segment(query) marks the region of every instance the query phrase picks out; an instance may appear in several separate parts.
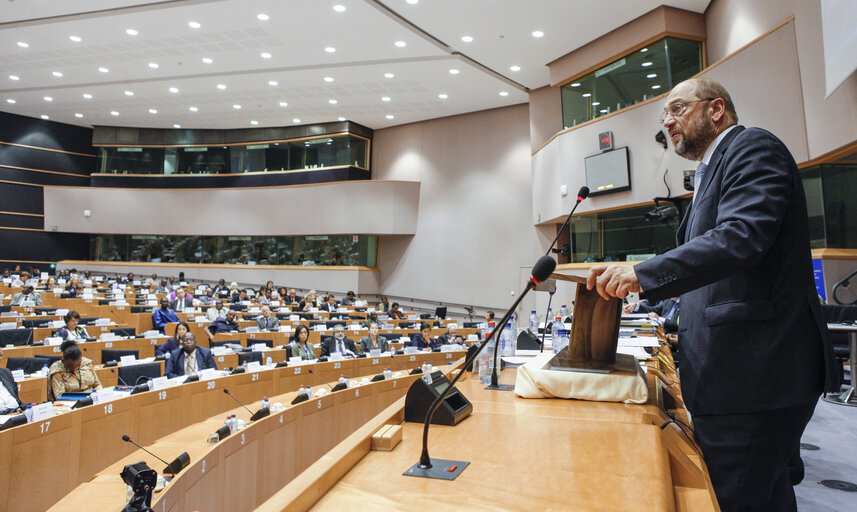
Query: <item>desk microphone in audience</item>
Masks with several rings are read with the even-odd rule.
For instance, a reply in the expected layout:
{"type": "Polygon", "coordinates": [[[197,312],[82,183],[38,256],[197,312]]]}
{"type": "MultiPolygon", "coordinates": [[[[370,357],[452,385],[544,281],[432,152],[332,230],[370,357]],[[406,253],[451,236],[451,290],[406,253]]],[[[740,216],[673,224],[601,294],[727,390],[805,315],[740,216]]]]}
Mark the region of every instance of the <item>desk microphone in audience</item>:
{"type": "Polygon", "coordinates": [[[121,382],[123,386],[132,387],[126,382],[125,382],[114,368],[110,368],[110,372],[116,375],[119,382],[121,382]]]}
{"type": "Polygon", "coordinates": [[[256,413],[252,413],[248,407],[236,397],[232,394],[231,394],[227,388],[223,388],[223,392],[228,395],[246,410],[251,414],[250,421],[255,421],[269,415],[271,410],[267,407],[263,407],[259,409],[256,413]]]}
{"type": "Polygon", "coordinates": [[[330,388],[332,392],[338,391],[347,388],[347,384],[339,382],[336,386],[332,386],[319,376],[311,369],[308,369],[308,373],[312,374],[314,376],[325,385],[326,385],[330,388]]]}
{"type": "Polygon", "coordinates": [[[400,362],[395,358],[392,352],[390,356],[393,361],[401,368],[406,372],[409,372],[410,375],[421,374],[423,369],[419,368],[415,368],[411,370],[409,370],[400,362]]]}
{"type": "Polygon", "coordinates": [[[166,466],[162,473],[168,473],[174,476],[190,463],[190,458],[187,452],[182,452],[172,463],[168,463],[164,460],[148,450],[134,441],[127,435],[123,435],[122,440],[130,443],[167,465],[166,466]]]}

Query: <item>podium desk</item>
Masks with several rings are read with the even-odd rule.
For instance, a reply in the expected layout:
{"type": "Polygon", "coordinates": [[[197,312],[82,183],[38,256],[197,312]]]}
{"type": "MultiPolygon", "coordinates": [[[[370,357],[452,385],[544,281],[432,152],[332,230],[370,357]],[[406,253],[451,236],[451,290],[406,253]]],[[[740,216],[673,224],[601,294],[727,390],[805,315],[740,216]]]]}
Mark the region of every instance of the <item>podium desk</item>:
{"type": "MultiPolygon", "coordinates": [[[[639,405],[555,399],[521,399],[510,392],[490,391],[468,373],[455,385],[473,404],[473,414],[454,427],[432,425],[429,434],[429,454],[434,458],[470,461],[470,465],[453,481],[424,479],[401,475],[421,457],[422,424],[403,423],[403,441],[392,452],[370,451],[370,441],[355,434],[261,505],[256,512],[288,510],[353,510],[358,503],[361,510],[460,510],[464,508],[504,510],[536,510],[719,511],[707,471],[693,444],[673,424],[659,428],[667,419],[657,401],[661,400],[659,377],[647,375],[651,392],[648,404],[639,405]]],[[[367,423],[364,433],[370,436],[397,412],[401,422],[404,400],[398,401],[399,411],[386,411],[367,423]]],[[[504,370],[500,382],[514,383],[515,370],[504,370]]]]}
{"type": "Polygon", "coordinates": [[[857,406],[857,395],[855,395],[855,379],[857,375],[857,325],[853,324],[835,323],[830,323],[826,325],[830,331],[839,332],[849,332],[850,369],[851,383],[842,393],[826,395],[823,398],[824,401],[840,405],[857,406]]]}

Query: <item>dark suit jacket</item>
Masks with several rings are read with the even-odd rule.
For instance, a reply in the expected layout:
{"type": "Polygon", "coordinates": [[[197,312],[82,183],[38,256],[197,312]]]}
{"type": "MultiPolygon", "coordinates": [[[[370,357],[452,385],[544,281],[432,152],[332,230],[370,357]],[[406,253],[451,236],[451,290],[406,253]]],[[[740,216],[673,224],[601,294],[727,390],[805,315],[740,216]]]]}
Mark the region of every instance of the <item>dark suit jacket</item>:
{"type": "MultiPolygon", "coordinates": [[[[322,350],[321,353],[321,357],[329,356],[333,352],[335,352],[336,345],[336,341],[334,337],[330,336],[321,341],[321,346],[322,350]]],[[[352,351],[355,355],[358,353],[354,341],[348,338],[344,338],[343,343],[347,350],[352,351]]],[[[348,354],[343,354],[344,356],[348,354]]]]}
{"type": "Polygon", "coordinates": [[[9,392],[17,401],[20,408],[22,404],[18,396],[17,385],[14,380],[11,370],[4,368],[0,368],[0,384],[6,387],[9,392]]]}
{"type": "MultiPolygon", "coordinates": [[[[193,299],[187,295],[185,295],[184,302],[184,309],[192,309],[193,307],[193,299]]],[[[177,298],[176,300],[170,302],[170,309],[174,310],[175,311],[179,301],[177,298]]]]}
{"type": "Polygon", "coordinates": [[[455,338],[464,337],[457,333],[454,339],[450,339],[448,333],[445,333],[440,335],[436,338],[436,342],[438,346],[440,345],[451,344],[456,342],[455,338]]]}
{"type": "MultiPolygon", "coordinates": [[[[359,341],[361,352],[367,354],[373,349],[371,340],[370,336],[367,335],[359,341]]],[[[389,344],[387,340],[384,336],[378,335],[377,340],[378,347],[382,352],[386,352],[389,348],[389,344]]]]}
{"type": "Polygon", "coordinates": [[[838,388],[832,352],[813,283],[805,196],[795,162],[783,143],[767,131],[739,126],[728,133],[715,150],[697,192],[696,200],[676,232],[679,247],[634,266],[642,288],[651,301],[681,295],[680,345],[682,354],[680,365],[682,395],[692,414],[722,414],[764,411],[814,402],[823,389],[838,388]]]}
{"type": "MultiPolygon", "coordinates": [[[[167,361],[165,368],[165,375],[169,378],[185,375],[185,351],[180,348],[170,353],[170,357],[167,361]]],[[[197,361],[197,371],[209,368],[217,369],[217,367],[210,350],[196,345],[195,354],[197,361]]]]}
{"type": "Polygon", "coordinates": [[[411,345],[419,349],[423,349],[429,347],[433,349],[439,347],[434,338],[431,338],[427,341],[423,338],[421,333],[416,333],[413,338],[411,345]]]}

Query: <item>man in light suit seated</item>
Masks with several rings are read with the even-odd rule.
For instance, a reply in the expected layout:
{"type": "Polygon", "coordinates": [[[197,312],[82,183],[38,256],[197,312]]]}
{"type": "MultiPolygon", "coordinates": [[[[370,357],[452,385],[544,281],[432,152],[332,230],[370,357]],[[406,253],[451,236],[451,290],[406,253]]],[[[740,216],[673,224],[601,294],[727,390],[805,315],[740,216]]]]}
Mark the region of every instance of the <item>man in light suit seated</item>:
{"type": "Polygon", "coordinates": [[[26,285],[22,288],[22,292],[15,294],[11,302],[11,306],[19,306],[25,301],[33,301],[37,307],[42,305],[42,299],[39,293],[34,291],[32,285],[26,285]]]}
{"type": "Polygon", "coordinates": [[[214,306],[208,309],[206,313],[207,319],[212,322],[219,319],[225,320],[229,309],[224,307],[222,299],[217,298],[214,303],[214,306]]]}
{"type": "Polygon", "coordinates": [[[165,369],[165,375],[170,378],[186,375],[192,375],[197,373],[201,370],[210,368],[217,369],[214,359],[210,350],[206,348],[197,346],[194,334],[188,331],[181,340],[181,348],[174,350],[167,361],[165,369]]]}
{"type": "Polygon", "coordinates": [[[261,315],[256,318],[257,327],[262,331],[274,331],[278,330],[279,326],[279,322],[276,317],[271,315],[270,307],[266,305],[261,307],[261,315]]]}
{"type": "Polygon", "coordinates": [[[17,385],[15,382],[11,371],[6,368],[0,368],[0,414],[13,414],[21,410],[22,404],[18,396],[17,389],[17,385]]]}
{"type": "Polygon", "coordinates": [[[353,356],[357,356],[357,349],[354,341],[345,337],[345,328],[341,325],[336,325],[334,328],[334,333],[333,337],[329,337],[322,341],[322,348],[321,357],[329,357],[331,353],[338,352],[345,356],[349,355],[353,356]]]}

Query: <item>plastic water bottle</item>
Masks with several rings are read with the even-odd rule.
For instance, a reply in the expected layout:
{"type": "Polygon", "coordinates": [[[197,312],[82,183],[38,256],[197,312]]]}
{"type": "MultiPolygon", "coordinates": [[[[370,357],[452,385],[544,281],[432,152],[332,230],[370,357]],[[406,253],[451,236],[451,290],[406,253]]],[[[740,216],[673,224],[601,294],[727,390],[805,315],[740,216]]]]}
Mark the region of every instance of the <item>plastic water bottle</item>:
{"type": "Polygon", "coordinates": [[[24,412],[26,418],[28,423],[33,421],[32,420],[33,413],[32,410],[32,404],[28,404],[24,412]]]}
{"type": "Polygon", "coordinates": [[[516,341],[513,327],[510,321],[502,331],[501,338],[500,355],[506,357],[514,356],[515,342],[516,341]]]}
{"type": "Polygon", "coordinates": [[[308,398],[312,398],[312,392],[311,387],[312,386],[308,385],[306,387],[306,393],[308,398]]]}
{"type": "Polygon", "coordinates": [[[556,347],[558,342],[558,331],[564,327],[564,325],[560,316],[556,316],[552,324],[551,329],[551,338],[553,350],[554,354],[558,352],[556,347]]]}
{"type": "Polygon", "coordinates": [[[298,396],[303,395],[301,394],[306,394],[306,390],[305,386],[301,385],[298,392],[298,396]]]}
{"type": "Polygon", "coordinates": [[[554,353],[558,353],[564,348],[568,346],[569,342],[569,334],[568,330],[562,327],[557,330],[556,336],[553,340],[552,344],[554,353]]]}
{"type": "Polygon", "coordinates": [[[264,408],[269,408],[269,399],[268,401],[267,397],[263,397],[261,404],[261,407],[264,408]]]}
{"type": "Polygon", "coordinates": [[[346,384],[347,386],[347,377],[343,374],[341,374],[338,380],[338,383],[341,384],[346,384]]]}
{"type": "Polygon", "coordinates": [[[489,334],[494,330],[495,324],[494,322],[490,322],[486,324],[483,324],[482,337],[483,340],[486,339],[489,334]]]}
{"type": "Polygon", "coordinates": [[[271,355],[268,355],[266,359],[266,366],[270,366],[273,364],[273,360],[271,355]]]}
{"type": "Polygon", "coordinates": [[[563,304],[560,309],[560,316],[563,320],[568,317],[568,309],[566,304],[563,304]]]}
{"type": "Polygon", "coordinates": [[[539,321],[538,316],[534,309],[531,313],[529,321],[529,329],[533,334],[537,334],[538,332],[539,321]]]}
{"type": "Polygon", "coordinates": [[[384,378],[387,379],[391,379],[392,377],[392,372],[390,368],[388,366],[383,372],[384,378]]]}
{"type": "Polygon", "coordinates": [[[493,356],[494,349],[496,341],[493,337],[482,350],[479,354],[478,361],[478,373],[480,381],[484,384],[490,384],[493,370],[495,362],[493,356]]]}

